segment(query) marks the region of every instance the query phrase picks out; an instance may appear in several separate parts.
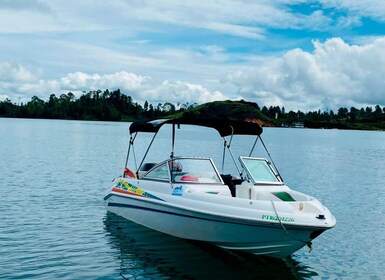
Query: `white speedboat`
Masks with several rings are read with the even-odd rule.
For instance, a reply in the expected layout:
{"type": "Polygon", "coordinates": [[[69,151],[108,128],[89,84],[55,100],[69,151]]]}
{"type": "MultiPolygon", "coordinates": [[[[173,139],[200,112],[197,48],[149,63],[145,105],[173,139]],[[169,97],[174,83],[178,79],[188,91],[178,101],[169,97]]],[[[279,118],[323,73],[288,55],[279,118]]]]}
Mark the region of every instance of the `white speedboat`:
{"type": "Polygon", "coordinates": [[[258,141],[267,149],[261,137],[262,129],[259,125],[250,122],[222,120],[189,120],[180,118],[158,120],[145,123],[135,122],[130,125],[130,140],[124,174],[113,181],[113,186],[105,197],[107,210],[134,222],[155,230],[181,238],[207,242],[226,249],[281,258],[287,257],[306,245],[311,249],[311,241],[326,230],[335,227],[336,220],[329,210],[313,197],[290,189],[283,181],[269,154],[266,150],[269,159],[251,156],[258,141]],[[226,154],[230,154],[239,174],[233,175],[220,173],[211,158],[174,155],[175,128],[183,125],[196,125],[216,129],[224,140],[223,163],[226,154]],[[156,163],[145,163],[147,155],[160,128],[167,124],[172,126],[171,157],[156,163]],[[143,132],[155,134],[137,169],[133,171],[127,167],[132,152],[136,161],[133,147],[137,134],[143,132]],[[249,135],[256,138],[249,154],[235,159],[230,147],[234,135],[249,135]]]}

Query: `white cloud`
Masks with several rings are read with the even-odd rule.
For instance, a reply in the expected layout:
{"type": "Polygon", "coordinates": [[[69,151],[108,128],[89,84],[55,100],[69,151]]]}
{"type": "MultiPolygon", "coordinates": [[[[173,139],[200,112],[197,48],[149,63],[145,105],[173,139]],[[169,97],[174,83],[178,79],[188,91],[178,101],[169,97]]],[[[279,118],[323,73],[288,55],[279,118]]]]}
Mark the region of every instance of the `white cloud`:
{"type": "Polygon", "coordinates": [[[0,33],[7,34],[32,34],[50,32],[68,32],[91,31],[105,29],[96,21],[90,21],[84,14],[78,17],[73,16],[77,14],[76,6],[61,6],[60,2],[50,1],[43,1],[33,0],[29,1],[15,0],[0,1],[0,33]]]}
{"type": "Polygon", "coordinates": [[[58,95],[71,91],[79,96],[83,91],[111,89],[112,90],[119,88],[124,93],[133,97],[134,101],[141,103],[147,100],[151,103],[162,103],[167,101],[177,103],[195,102],[200,103],[226,99],[226,98],[220,91],[211,91],[201,85],[177,81],[155,81],[151,77],[138,75],[133,73],[122,71],[110,74],[89,74],[81,72],[70,73],[56,80],[48,80],[40,79],[34,75],[22,65],[14,65],[4,62],[0,62],[0,99],[10,98],[15,102],[20,98],[22,102],[28,102],[34,94],[46,100],[51,93],[58,95]]]}
{"type": "Polygon", "coordinates": [[[358,0],[360,1],[354,0],[320,0],[319,2],[323,4],[326,8],[333,8],[341,10],[345,10],[349,12],[349,13],[353,13],[362,17],[371,17],[378,20],[385,21],[385,1],[381,0],[358,0]]]}
{"type": "Polygon", "coordinates": [[[213,0],[208,3],[194,0],[184,1],[167,0],[151,1],[93,1],[89,0],[77,1],[73,0],[63,1],[59,0],[41,1],[33,0],[23,5],[24,1],[7,1],[0,3],[0,33],[17,33],[50,32],[56,31],[63,32],[77,32],[87,30],[116,30],[117,27],[126,26],[126,32],[137,33],[147,29],[153,32],[165,32],[159,28],[159,24],[210,30],[215,32],[253,39],[265,39],[266,28],[318,28],[328,25],[330,20],[318,10],[310,15],[296,14],[286,7],[285,1],[264,1],[213,0]]]}
{"type": "Polygon", "coordinates": [[[64,77],[60,78],[60,90],[72,90],[77,91],[81,90],[83,91],[112,88],[121,88],[127,91],[131,92],[140,91],[151,78],[145,77],[131,73],[128,73],[123,71],[112,74],[107,74],[103,75],[97,74],[92,74],[92,75],[80,72],[72,73],[69,74],[64,77]]]}
{"type": "Polygon", "coordinates": [[[1,62],[0,60],[0,82],[27,82],[36,80],[36,77],[28,70],[23,66],[19,64],[13,64],[6,62],[1,62]]]}
{"type": "MultiPolygon", "coordinates": [[[[86,0],[80,1],[70,0],[66,1],[56,0],[32,0],[28,1],[14,0],[2,0],[0,4],[0,33],[72,32],[99,30],[115,30],[124,28],[126,34],[138,34],[144,30],[154,32],[167,32],[167,25],[209,30],[220,33],[258,40],[265,39],[268,28],[287,29],[298,29],[324,30],[332,28],[336,25],[340,28],[361,25],[361,17],[370,17],[381,21],[385,21],[385,2],[381,0],[322,0],[316,1],[292,0],[263,0],[259,1],[219,0],[213,0],[208,3],[194,0],[182,1],[171,0],[147,1],[131,1],[126,0],[116,1],[98,1],[86,0]],[[294,4],[311,5],[319,8],[308,14],[291,8],[294,4]],[[347,15],[336,16],[333,10],[345,12],[347,15]],[[321,8],[331,9],[333,12],[324,13],[321,8]]],[[[136,42],[149,42],[145,38],[136,42]]]]}
{"type": "Polygon", "coordinates": [[[180,103],[192,102],[203,103],[218,100],[227,99],[221,92],[217,91],[211,92],[202,85],[187,83],[179,81],[175,81],[171,82],[166,80],[162,82],[155,81],[149,77],[142,76],[122,71],[117,73],[103,75],[95,74],[91,75],[79,72],[70,74],[60,79],[59,85],[61,90],[68,91],[84,91],[102,89],[115,89],[119,88],[126,94],[131,95],[136,102],[143,103],[146,99],[151,103],[167,102],[180,103]]]}
{"type": "Polygon", "coordinates": [[[167,24],[211,30],[215,32],[253,39],[265,39],[266,29],[271,28],[285,29],[289,28],[298,29],[306,28],[323,29],[330,27],[331,19],[320,11],[316,11],[310,14],[303,14],[294,12],[286,5],[300,4],[307,1],[287,1],[277,0],[273,1],[269,0],[256,1],[222,0],[213,0],[209,2],[196,1],[192,0],[187,1],[163,0],[151,2],[151,6],[145,1],[138,2],[134,6],[132,1],[123,1],[119,3],[119,7],[124,13],[118,13],[120,20],[125,20],[129,19],[134,21],[149,22],[157,22],[167,24]],[[125,2],[125,7],[120,5],[125,2]]]}
{"type": "MultiPolygon", "coordinates": [[[[79,94],[83,91],[108,89],[113,90],[119,88],[125,93],[132,96],[135,101],[141,103],[147,100],[151,103],[156,103],[168,101],[175,103],[197,102],[202,103],[218,100],[243,98],[254,101],[262,105],[284,106],[292,110],[335,109],[341,106],[350,107],[350,106],[385,105],[385,37],[377,38],[365,45],[351,45],[338,38],[330,39],[324,42],[313,41],[314,51],[310,52],[299,49],[294,49],[279,57],[260,58],[253,61],[254,65],[247,68],[244,67],[232,72],[225,81],[221,80],[224,71],[210,77],[211,84],[208,80],[201,83],[177,80],[160,80],[150,76],[139,75],[135,73],[124,71],[103,74],[97,73],[76,72],[67,74],[60,78],[47,80],[42,78],[23,65],[0,62],[0,94],[3,98],[8,97],[21,98],[27,102],[34,94],[46,99],[51,93],[60,94],[70,91],[79,94]],[[212,85],[209,89],[206,84],[212,85]]],[[[209,52],[219,53],[223,50],[215,46],[209,46],[203,49],[209,52]]]]}
{"type": "Polygon", "coordinates": [[[237,86],[240,95],[248,99],[253,99],[266,105],[276,105],[294,109],[327,109],[331,105],[334,109],[340,106],[357,106],[371,104],[385,105],[385,51],[385,37],[376,40],[366,45],[350,45],[339,38],[330,39],[323,43],[314,40],[313,44],[315,49],[312,53],[297,49],[288,52],[281,57],[268,60],[261,64],[246,71],[238,71],[228,76],[229,81],[237,86]]]}
{"type": "Polygon", "coordinates": [[[308,41],[308,36],[335,34],[346,28],[353,37],[354,27],[365,24],[363,16],[385,21],[385,2],[381,0],[321,0],[317,1],[295,0],[263,0],[259,1],[217,0],[206,2],[190,0],[184,1],[169,0],[149,1],[107,0],[103,1],[47,0],[5,0],[0,2],[0,43],[3,50],[0,54],[0,95],[18,98],[24,96],[28,99],[35,94],[46,97],[50,94],[65,91],[76,91],[120,88],[139,101],[205,102],[220,99],[252,98],[267,105],[282,105],[293,108],[308,109],[330,106],[384,103],[382,95],[384,68],[384,38],[376,36],[382,32],[366,34],[352,39],[361,45],[350,45],[340,39],[330,39],[323,43],[314,40],[314,52],[294,49],[282,55],[283,51],[308,41]],[[295,32],[308,29],[303,36],[295,32]],[[283,32],[290,28],[289,36],[283,32]]]}
{"type": "MultiPolygon", "coordinates": [[[[1,100],[8,98],[16,97],[20,97],[19,93],[23,91],[22,87],[29,84],[34,84],[38,83],[37,77],[30,71],[22,65],[13,63],[3,62],[0,61],[0,96],[1,100]]],[[[17,100],[11,100],[15,102],[17,100]]]]}
{"type": "Polygon", "coordinates": [[[176,103],[184,103],[188,102],[191,103],[195,102],[200,103],[204,103],[213,101],[218,100],[224,100],[228,98],[219,91],[210,92],[208,89],[201,85],[197,84],[186,83],[178,81],[174,82],[164,81],[158,86],[152,89],[146,90],[143,95],[149,100],[160,100],[168,101],[176,103]]]}

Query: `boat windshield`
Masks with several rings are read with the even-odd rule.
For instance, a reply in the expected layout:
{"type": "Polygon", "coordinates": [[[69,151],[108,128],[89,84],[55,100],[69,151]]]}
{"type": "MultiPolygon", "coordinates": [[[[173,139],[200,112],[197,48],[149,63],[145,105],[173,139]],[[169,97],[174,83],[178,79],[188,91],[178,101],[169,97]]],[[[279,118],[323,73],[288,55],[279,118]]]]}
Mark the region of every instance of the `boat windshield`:
{"type": "Polygon", "coordinates": [[[242,166],[249,176],[254,182],[255,184],[262,183],[271,183],[275,184],[279,183],[279,184],[283,183],[277,178],[279,178],[275,172],[268,163],[266,159],[261,158],[241,157],[239,157],[242,166]]]}
{"type": "Polygon", "coordinates": [[[144,179],[150,180],[167,181],[171,180],[178,183],[201,183],[208,184],[212,183],[217,184],[222,182],[214,165],[211,159],[207,158],[174,158],[162,163],[155,167],[142,177],[144,179]]]}
{"type": "Polygon", "coordinates": [[[177,158],[169,161],[170,168],[172,176],[172,180],[175,182],[186,183],[186,182],[195,183],[221,183],[221,180],[215,167],[211,159],[207,158],[177,158]]]}

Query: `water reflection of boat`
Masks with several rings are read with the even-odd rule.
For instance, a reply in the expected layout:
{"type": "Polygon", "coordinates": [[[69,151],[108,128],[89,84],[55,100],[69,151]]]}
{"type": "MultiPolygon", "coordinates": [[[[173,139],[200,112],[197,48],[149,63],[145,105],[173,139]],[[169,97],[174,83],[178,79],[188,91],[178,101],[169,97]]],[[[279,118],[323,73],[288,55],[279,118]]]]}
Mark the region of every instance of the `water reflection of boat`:
{"type": "Polygon", "coordinates": [[[281,258],[288,256],[306,245],[311,246],[311,240],[326,230],[335,226],[336,220],[329,210],[313,197],[293,190],[286,186],[272,160],[251,156],[258,141],[260,142],[270,156],[261,137],[262,128],[255,123],[225,120],[221,121],[173,119],[140,123],[135,122],[129,127],[131,135],[127,158],[127,163],[131,150],[135,160],[134,143],[139,133],[154,133],[154,140],[161,127],[168,124],[172,127],[171,155],[169,159],[155,163],[145,163],[146,156],[152,145],[153,140],[135,172],[126,168],[123,176],[114,180],[112,188],[105,198],[108,211],[115,213],[137,223],[158,231],[182,238],[206,242],[226,249],[281,258]],[[227,152],[231,157],[238,171],[237,177],[220,173],[211,158],[179,156],[174,155],[176,128],[186,124],[215,128],[224,139],[223,160],[227,152]],[[240,156],[237,164],[230,147],[235,135],[249,135],[257,137],[247,156],[240,156]]]}
{"type": "Polygon", "coordinates": [[[284,260],[243,254],[235,254],[230,251],[220,249],[212,245],[203,242],[189,241],[177,238],[151,230],[127,220],[112,213],[107,213],[104,223],[111,247],[117,252],[116,257],[120,262],[120,274],[123,279],[138,279],[142,278],[151,279],[266,279],[300,279],[315,275],[310,269],[290,258],[284,260]]]}

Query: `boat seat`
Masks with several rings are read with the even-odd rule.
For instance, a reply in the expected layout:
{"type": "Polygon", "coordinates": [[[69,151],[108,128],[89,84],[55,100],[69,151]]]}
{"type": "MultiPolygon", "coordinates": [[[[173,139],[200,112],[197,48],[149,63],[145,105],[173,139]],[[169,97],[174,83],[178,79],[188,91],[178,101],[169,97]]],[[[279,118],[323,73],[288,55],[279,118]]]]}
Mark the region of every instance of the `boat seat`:
{"type": "Polygon", "coordinates": [[[238,185],[242,184],[243,180],[232,176],[231,174],[221,174],[221,177],[223,181],[229,188],[232,196],[235,197],[236,195],[236,185],[238,185]]]}

